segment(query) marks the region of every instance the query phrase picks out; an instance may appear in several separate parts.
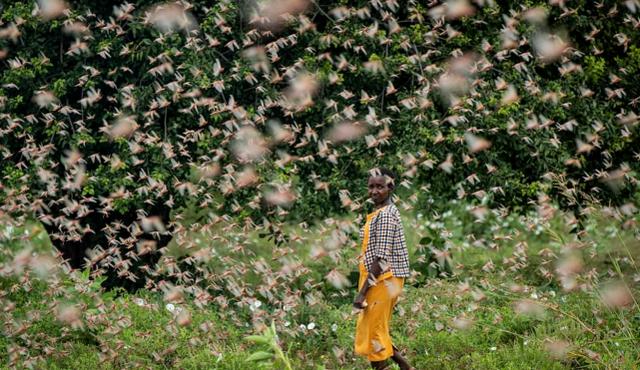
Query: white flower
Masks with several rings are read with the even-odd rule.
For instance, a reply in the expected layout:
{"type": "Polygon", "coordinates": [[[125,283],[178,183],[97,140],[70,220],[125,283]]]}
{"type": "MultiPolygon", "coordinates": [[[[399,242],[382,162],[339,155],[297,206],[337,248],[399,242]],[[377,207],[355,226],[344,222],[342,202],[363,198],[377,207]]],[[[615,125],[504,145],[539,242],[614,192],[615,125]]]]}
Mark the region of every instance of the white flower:
{"type": "Polygon", "coordinates": [[[304,324],[300,324],[299,327],[300,330],[305,331],[306,331],[306,326],[304,324]]]}
{"type": "Polygon", "coordinates": [[[285,327],[289,327],[290,326],[290,322],[289,321],[285,321],[284,325],[285,327]]]}
{"type": "Polygon", "coordinates": [[[249,305],[249,309],[252,311],[254,311],[259,308],[262,304],[262,302],[258,300],[254,300],[254,302],[249,305]]]}
{"type": "Polygon", "coordinates": [[[140,298],[134,298],[134,300],[133,300],[136,305],[140,306],[144,306],[146,302],[142,299],[140,298]]]}
{"type": "Polygon", "coordinates": [[[331,329],[333,332],[336,332],[338,328],[337,324],[333,323],[335,324],[332,324],[331,329]]]}
{"type": "Polygon", "coordinates": [[[316,324],[312,322],[308,324],[307,327],[308,330],[313,330],[316,326],[316,324]]]}
{"type": "Polygon", "coordinates": [[[497,349],[497,347],[493,346],[495,347],[492,347],[488,348],[492,351],[496,351],[497,349]]]}
{"type": "Polygon", "coordinates": [[[184,309],[181,307],[177,306],[173,305],[175,304],[169,303],[165,305],[165,307],[166,309],[175,315],[177,315],[184,309]]]}

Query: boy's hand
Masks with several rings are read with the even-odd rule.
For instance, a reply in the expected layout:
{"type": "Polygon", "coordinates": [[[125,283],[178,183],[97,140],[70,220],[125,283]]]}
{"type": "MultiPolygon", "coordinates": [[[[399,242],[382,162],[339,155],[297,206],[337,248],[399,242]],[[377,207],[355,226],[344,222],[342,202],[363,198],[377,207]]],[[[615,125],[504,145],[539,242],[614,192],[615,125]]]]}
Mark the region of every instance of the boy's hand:
{"type": "Polygon", "coordinates": [[[361,293],[359,293],[354,300],[353,305],[354,308],[359,309],[364,309],[367,305],[365,298],[365,295],[361,293]]]}

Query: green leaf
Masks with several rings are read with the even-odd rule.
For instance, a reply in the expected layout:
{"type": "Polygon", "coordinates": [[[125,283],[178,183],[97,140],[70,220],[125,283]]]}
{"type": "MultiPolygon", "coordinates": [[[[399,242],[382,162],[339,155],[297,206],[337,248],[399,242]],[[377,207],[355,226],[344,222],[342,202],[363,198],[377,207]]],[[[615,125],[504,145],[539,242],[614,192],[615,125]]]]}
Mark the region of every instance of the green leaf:
{"type": "Polygon", "coordinates": [[[424,237],[420,239],[419,244],[424,245],[431,243],[433,239],[432,238],[428,236],[424,236],[424,237]]]}
{"type": "Polygon", "coordinates": [[[270,344],[270,338],[266,337],[267,336],[255,335],[249,335],[251,336],[246,336],[244,339],[251,342],[263,344],[270,344]]]}
{"type": "Polygon", "coordinates": [[[273,354],[270,353],[265,351],[257,351],[250,355],[245,361],[249,362],[256,361],[261,361],[273,359],[273,354]]]}

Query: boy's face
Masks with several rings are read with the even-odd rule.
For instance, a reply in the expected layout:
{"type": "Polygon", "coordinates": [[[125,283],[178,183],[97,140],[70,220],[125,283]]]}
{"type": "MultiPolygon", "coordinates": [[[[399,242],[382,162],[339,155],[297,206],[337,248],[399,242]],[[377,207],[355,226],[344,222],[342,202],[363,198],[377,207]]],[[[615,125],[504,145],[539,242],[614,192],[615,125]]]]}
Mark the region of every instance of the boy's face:
{"type": "Polygon", "coordinates": [[[391,193],[392,189],[391,182],[389,178],[383,175],[379,176],[373,176],[369,177],[368,182],[368,194],[369,196],[375,204],[380,204],[385,202],[389,197],[391,193]]]}

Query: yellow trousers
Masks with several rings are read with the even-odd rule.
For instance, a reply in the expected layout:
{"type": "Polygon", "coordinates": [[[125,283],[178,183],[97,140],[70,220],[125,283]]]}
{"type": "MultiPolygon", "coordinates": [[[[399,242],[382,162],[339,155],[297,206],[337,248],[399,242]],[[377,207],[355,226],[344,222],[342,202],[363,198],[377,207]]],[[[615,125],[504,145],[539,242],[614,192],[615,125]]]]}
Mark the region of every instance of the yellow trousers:
{"type": "MultiPolygon", "coordinates": [[[[366,299],[367,305],[359,315],[357,320],[355,340],[355,353],[361,355],[366,356],[369,361],[382,361],[390,358],[393,354],[393,348],[390,333],[390,324],[393,308],[402,290],[404,282],[404,278],[393,277],[388,273],[378,277],[376,285],[369,288],[366,294],[366,299]]],[[[366,269],[361,265],[360,274],[359,290],[363,285],[367,276],[366,269]]]]}

